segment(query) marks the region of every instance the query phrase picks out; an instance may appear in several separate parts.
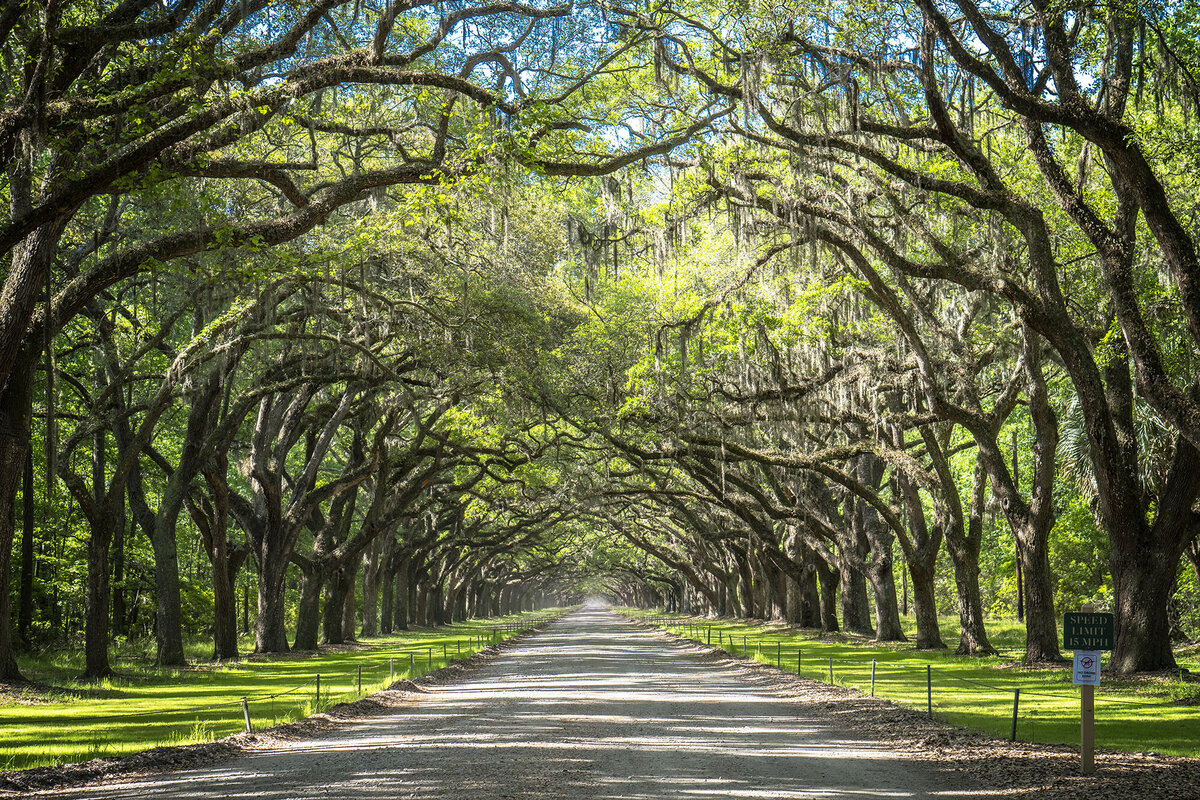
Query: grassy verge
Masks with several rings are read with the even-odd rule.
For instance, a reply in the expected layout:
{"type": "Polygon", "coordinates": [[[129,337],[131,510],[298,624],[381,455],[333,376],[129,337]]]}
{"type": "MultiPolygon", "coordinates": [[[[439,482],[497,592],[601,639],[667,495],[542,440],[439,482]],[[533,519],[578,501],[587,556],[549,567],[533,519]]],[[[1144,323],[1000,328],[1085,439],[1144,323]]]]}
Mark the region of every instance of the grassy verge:
{"type": "Polygon", "coordinates": [[[472,654],[495,639],[515,636],[515,630],[494,632],[495,626],[522,621],[531,624],[551,611],[510,617],[466,622],[437,629],[408,631],[361,641],[358,646],[309,654],[287,654],[227,664],[200,663],[179,669],[152,668],[127,654],[113,663],[118,675],[98,683],[80,684],[72,679],[80,670],[72,657],[45,657],[20,664],[26,675],[38,683],[59,688],[0,699],[0,770],[30,768],[138,752],[151,747],[210,741],[244,729],[241,698],[247,698],[255,730],[299,718],[386,687],[391,681],[423,675],[472,654]],[[320,697],[316,691],[316,675],[320,675],[320,697]]]}
{"type": "MultiPolygon", "coordinates": [[[[948,652],[917,651],[903,645],[877,645],[866,640],[759,624],[656,614],[659,624],[672,632],[718,646],[738,656],[748,657],[818,681],[829,682],[831,662],[833,683],[870,693],[874,666],[874,694],[911,708],[927,711],[929,699],[927,677],[932,679],[932,713],[953,723],[1003,737],[1010,736],[1015,692],[1019,689],[1017,739],[1050,744],[1079,744],[1079,690],[1073,686],[1070,667],[1025,669],[1010,642],[1015,625],[997,625],[1001,656],[985,658],[958,657],[948,652]]],[[[1105,676],[1096,693],[1096,747],[1130,752],[1149,751],[1193,757],[1200,755],[1200,684],[1192,680],[1182,681],[1179,676],[1153,676],[1125,679],[1105,676]]],[[[1183,652],[1179,662],[1195,670],[1196,652],[1183,652]]],[[[646,617],[650,612],[624,610],[630,617],[646,617]]]]}

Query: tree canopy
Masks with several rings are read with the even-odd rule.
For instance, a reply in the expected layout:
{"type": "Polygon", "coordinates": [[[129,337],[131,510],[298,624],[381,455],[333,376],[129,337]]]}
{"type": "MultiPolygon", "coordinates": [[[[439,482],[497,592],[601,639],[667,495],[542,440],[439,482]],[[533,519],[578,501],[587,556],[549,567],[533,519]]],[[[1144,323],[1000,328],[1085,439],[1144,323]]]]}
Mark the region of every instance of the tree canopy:
{"type": "Polygon", "coordinates": [[[214,659],[239,657],[238,633],[253,630],[257,652],[312,649],[359,635],[606,594],[619,602],[754,617],[902,641],[911,612],[919,648],[945,648],[938,615],[957,615],[960,654],[992,654],[987,620],[1015,613],[1027,626],[1027,662],[1059,661],[1058,613],[1088,602],[1117,615],[1116,669],[1127,673],[1173,667],[1172,641],[1195,634],[1200,576],[1200,262],[1197,258],[1200,86],[1195,3],[912,1],[569,3],[223,0],[9,2],[0,13],[0,145],[7,212],[0,229],[0,679],[19,680],[21,651],[64,641],[85,651],[85,678],[108,675],[113,640],[153,637],[159,664],[181,664],[187,638],[211,636],[214,659]]]}

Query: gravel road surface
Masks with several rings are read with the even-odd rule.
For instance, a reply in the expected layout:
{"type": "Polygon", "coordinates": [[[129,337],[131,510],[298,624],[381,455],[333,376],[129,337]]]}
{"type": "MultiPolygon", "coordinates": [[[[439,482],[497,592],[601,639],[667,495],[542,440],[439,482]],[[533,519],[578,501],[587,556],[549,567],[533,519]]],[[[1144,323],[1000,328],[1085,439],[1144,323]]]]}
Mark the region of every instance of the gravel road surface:
{"type": "Polygon", "coordinates": [[[271,800],[342,798],[346,800],[540,798],[624,800],[760,798],[770,800],[797,798],[982,798],[993,794],[959,785],[962,776],[941,764],[918,761],[844,729],[819,705],[797,703],[756,687],[727,665],[708,663],[663,634],[638,627],[618,615],[602,610],[585,610],[566,617],[479,668],[459,683],[432,687],[414,705],[396,714],[349,722],[321,737],[242,755],[217,766],[53,793],[56,798],[137,798],[144,800],[207,797],[271,800]]]}

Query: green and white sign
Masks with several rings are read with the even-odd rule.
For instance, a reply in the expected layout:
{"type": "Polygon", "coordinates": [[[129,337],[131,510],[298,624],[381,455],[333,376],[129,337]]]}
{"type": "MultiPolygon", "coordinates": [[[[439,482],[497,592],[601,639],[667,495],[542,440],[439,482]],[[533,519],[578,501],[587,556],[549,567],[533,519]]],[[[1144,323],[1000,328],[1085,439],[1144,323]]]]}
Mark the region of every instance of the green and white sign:
{"type": "Polygon", "coordinates": [[[1085,612],[1066,612],[1063,618],[1063,635],[1064,649],[1093,651],[1112,650],[1114,646],[1114,616],[1109,613],[1085,612]]]}

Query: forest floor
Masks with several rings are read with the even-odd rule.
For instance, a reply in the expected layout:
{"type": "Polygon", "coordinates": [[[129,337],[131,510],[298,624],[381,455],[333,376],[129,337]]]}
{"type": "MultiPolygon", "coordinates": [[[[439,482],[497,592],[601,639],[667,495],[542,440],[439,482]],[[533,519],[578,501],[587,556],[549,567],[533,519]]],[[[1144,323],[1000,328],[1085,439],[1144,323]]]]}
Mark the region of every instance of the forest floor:
{"type": "Polygon", "coordinates": [[[828,686],[643,627],[605,611],[585,611],[574,614],[494,655],[477,658],[451,681],[418,681],[361,701],[343,715],[306,728],[303,723],[230,745],[241,754],[212,765],[139,776],[53,793],[61,798],[183,798],[204,795],[274,800],[323,797],[457,799],[485,797],[645,799],[935,797],[944,798],[1194,798],[1200,796],[1200,760],[1100,752],[1097,776],[1080,776],[1073,749],[1006,742],[954,727],[848,689],[828,686]]]}

